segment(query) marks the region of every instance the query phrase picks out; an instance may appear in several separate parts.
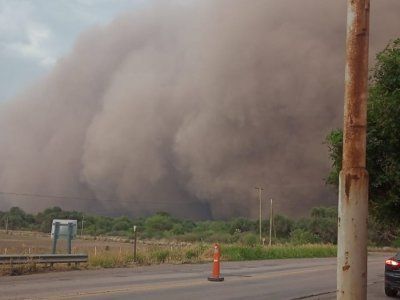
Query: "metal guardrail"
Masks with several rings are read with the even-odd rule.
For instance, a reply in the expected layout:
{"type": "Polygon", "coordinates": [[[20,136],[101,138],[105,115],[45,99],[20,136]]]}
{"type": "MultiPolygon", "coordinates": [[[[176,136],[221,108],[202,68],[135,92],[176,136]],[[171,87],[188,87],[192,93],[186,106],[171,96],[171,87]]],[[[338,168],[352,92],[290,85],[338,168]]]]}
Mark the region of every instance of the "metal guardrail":
{"type": "Polygon", "coordinates": [[[0,255],[0,265],[9,265],[18,264],[37,263],[50,264],[59,263],[76,263],[74,264],[83,263],[88,263],[88,254],[31,254],[29,255],[0,255]]]}

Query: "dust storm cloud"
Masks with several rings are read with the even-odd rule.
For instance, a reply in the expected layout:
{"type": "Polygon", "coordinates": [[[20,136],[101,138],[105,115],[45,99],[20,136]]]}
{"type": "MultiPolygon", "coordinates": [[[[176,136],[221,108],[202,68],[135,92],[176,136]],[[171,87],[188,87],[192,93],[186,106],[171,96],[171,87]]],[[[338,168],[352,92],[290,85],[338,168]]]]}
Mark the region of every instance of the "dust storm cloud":
{"type": "MultiPolygon", "coordinates": [[[[341,126],[342,120],[346,8],[345,1],[327,0],[251,0],[201,0],[195,1],[153,1],[141,9],[121,15],[107,26],[93,28],[81,34],[71,52],[59,60],[50,74],[8,101],[0,104],[0,191],[31,194],[68,196],[68,198],[41,197],[0,194],[0,209],[16,206],[35,211],[54,205],[100,213],[140,215],[162,210],[181,216],[199,218],[224,218],[237,215],[257,216],[255,184],[265,187],[265,197],[275,197],[278,211],[293,215],[304,214],[313,205],[330,205],[336,202],[335,192],[324,185],[330,163],[323,140],[330,129],[341,126]]],[[[382,0],[373,2],[372,15],[371,54],[382,49],[390,39],[400,35],[400,0],[382,0]]]]}

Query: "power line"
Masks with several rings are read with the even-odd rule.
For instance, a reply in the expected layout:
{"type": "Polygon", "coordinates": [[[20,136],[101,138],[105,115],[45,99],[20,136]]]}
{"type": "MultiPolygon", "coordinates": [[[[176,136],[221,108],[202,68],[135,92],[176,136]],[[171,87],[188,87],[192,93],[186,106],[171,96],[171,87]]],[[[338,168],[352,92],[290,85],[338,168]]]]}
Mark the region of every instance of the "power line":
{"type": "Polygon", "coordinates": [[[140,201],[134,200],[130,201],[126,200],[112,199],[87,198],[74,196],[55,195],[33,194],[27,193],[5,192],[0,191],[0,194],[5,195],[23,197],[45,198],[52,199],[77,200],[87,201],[108,202],[125,203],[129,204],[136,203],[141,203],[162,204],[173,203],[182,204],[193,203],[197,203],[199,202],[189,201],[184,201],[170,200],[166,201],[144,200],[140,201]]]}

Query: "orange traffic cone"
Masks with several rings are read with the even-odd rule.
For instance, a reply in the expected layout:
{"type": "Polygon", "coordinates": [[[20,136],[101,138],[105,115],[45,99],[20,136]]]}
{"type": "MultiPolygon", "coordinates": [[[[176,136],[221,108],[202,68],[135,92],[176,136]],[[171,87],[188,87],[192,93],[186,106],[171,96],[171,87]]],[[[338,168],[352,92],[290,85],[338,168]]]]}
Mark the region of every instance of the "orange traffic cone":
{"type": "Polygon", "coordinates": [[[213,266],[213,271],[211,276],[209,277],[208,278],[209,281],[216,281],[221,282],[219,281],[224,281],[224,277],[220,277],[220,255],[221,257],[220,247],[218,244],[214,244],[213,266]]]}

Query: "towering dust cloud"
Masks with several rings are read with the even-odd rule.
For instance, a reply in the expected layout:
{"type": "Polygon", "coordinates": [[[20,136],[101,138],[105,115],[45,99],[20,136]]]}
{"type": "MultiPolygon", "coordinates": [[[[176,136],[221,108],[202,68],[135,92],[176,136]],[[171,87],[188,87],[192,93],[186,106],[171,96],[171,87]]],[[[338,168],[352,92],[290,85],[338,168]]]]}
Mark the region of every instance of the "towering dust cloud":
{"type": "MultiPolygon", "coordinates": [[[[19,206],[29,210],[39,210],[52,205],[112,214],[121,213],[139,215],[164,210],[179,216],[202,218],[208,217],[255,216],[258,208],[254,185],[262,185],[265,189],[264,196],[276,198],[277,211],[294,215],[305,213],[311,206],[334,204],[337,196],[323,184],[330,165],[323,139],[331,128],[342,126],[346,1],[326,0],[251,0],[200,0],[192,1],[155,1],[142,9],[120,16],[107,26],[93,28],[82,34],[70,54],[60,60],[50,74],[16,97],[0,105],[0,192],[66,196],[71,198],[40,197],[0,194],[0,209],[19,206]]],[[[383,48],[390,39],[400,35],[399,24],[400,0],[375,0],[372,9],[372,53],[383,48]]]]}

